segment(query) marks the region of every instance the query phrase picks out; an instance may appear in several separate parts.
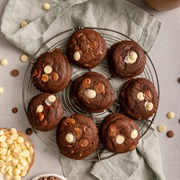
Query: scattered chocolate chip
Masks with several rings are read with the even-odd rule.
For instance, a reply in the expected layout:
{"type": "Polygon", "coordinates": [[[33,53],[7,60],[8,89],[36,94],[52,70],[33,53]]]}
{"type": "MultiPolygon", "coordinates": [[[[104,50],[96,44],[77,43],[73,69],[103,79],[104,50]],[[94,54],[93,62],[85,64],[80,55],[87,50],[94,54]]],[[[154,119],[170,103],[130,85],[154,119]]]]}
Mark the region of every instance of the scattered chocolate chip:
{"type": "Polygon", "coordinates": [[[12,112],[15,113],[19,112],[18,111],[18,108],[14,107],[13,109],[12,107],[12,112]]]}
{"type": "Polygon", "coordinates": [[[180,78],[179,76],[178,81],[180,84],[180,78]]]}
{"type": "Polygon", "coordinates": [[[29,135],[31,135],[33,132],[32,128],[27,128],[26,130],[26,134],[29,135]]]}
{"type": "Polygon", "coordinates": [[[179,122],[180,124],[180,120],[179,118],[179,122]]]}
{"type": "Polygon", "coordinates": [[[19,75],[19,71],[16,69],[15,69],[10,72],[11,76],[15,77],[19,75]]]}
{"type": "Polygon", "coordinates": [[[167,133],[167,137],[172,138],[174,136],[174,132],[171,130],[170,129],[167,133]]]}

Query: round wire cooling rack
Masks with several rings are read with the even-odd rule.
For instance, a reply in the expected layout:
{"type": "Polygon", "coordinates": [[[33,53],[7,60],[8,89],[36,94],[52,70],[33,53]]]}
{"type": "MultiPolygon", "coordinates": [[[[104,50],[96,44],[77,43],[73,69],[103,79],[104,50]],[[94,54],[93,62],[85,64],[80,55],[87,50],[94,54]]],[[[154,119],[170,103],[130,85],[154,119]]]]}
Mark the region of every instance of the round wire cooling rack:
{"type": "MultiPolygon", "coordinates": [[[[102,120],[109,114],[114,113],[119,113],[117,112],[123,113],[118,102],[119,91],[122,86],[126,81],[116,77],[112,77],[109,72],[107,60],[106,56],[102,63],[96,67],[92,69],[84,69],[80,68],[75,65],[71,64],[72,70],[72,75],[71,80],[68,86],[62,91],[56,94],[55,94],[61,101],[63,105],[64,112],[64,116],[71,116],[72,114],[79,113],[86,115],[92,118],[96,124],[99,129],[102,120]],[[83,110],[79,108],[69,96],[72,83],[76,78],[89,71],[98,72],[104,75],[110,82],[115,92],[115,101],[113,105],[107,110],[101,113],[90,113],[83,110]]],[[[60,33],[54,36],[47,41],[39,48],[30,61],[25,74],[23,82],[23,89],[22,93],[23,101],[25,112],[27,112],[28,103],[30,102],[31,98],[42,92],[36,89],[31,80],[31,70],[36,59],[43,53],[47,51],[50,51],[56,48],[60,48],[66,55],[66,50],[67,42],[69,38],[77,29],[80,29],[84,27],[78,27],[76,28],[67,30],[60,33]]],[[[109,29],[100,28],[86,27],[94,30],[101,34],[105,40],[107,45],[107,50],[115,43],[124,40],[133,40],[125,35],[119,32],[109,29]]],[[[142,77],[150,80],[155,86],[157,90],[158,96],[160,92],[159,87],[159,83],[157,74],[154,66],[152,61],[146,52],[145,52],[147,60],[144,71],[139,77],[142,77]]],[[[59,152],[56,142],[56,129],[52,130],[53,131],[45,132],[39,131],[32,127],[35,133],[39,138],[43,142],[49,147],[55,151],[59,152]]],[[[84,159],[90,161],[98,161],[109,158],[117,154],[110,152],[103,147],[101,142],[97,149],[92,155],[84,159]]],[[[140,129],[141,137],[146,133],[152,124],[156,115],[155,113],[152,117],[145,120],[140,120],[136,121],[140,129]]]]}

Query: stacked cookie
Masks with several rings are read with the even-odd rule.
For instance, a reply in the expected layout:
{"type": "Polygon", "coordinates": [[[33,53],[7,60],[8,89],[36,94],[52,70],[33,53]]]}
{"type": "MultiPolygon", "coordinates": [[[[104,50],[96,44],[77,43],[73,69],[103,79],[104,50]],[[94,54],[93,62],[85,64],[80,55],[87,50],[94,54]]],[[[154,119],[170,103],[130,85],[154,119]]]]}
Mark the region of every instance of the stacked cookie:
{"type": "Polygon", "coordinates": [[[140,136],[140,132],[137,124],[135,120],[144,120],[152,116],[157,111],[158,105],[158,95],[154,85],[148,79],[136,77],[140,75],[144,70],[146,62],[146,56],[143,50],[139,44],[133,41],[123,41],[113,44],[107,52],[106,43],[103,37],[97,32],[91,29],[80,29],[74,32],[69,39],[67,45],[67,57],[59,48],[42,54],[35,63],[31,71],[32,81],[36,88],[43,92],[30,100],[27,111],[28,121],[37,129],[43,131],[49,131],[57,127],[56,136],[57,144],[59,149],[62,154],[69,158],[76,159],[83,159],[90,155],[97,149],[99,142],[99,138],[105,147],[111,151],[118,153],[124,153],[135,149],[138,143],[140,136]],[[113,113],[105,117],[101,124],[99,132],[92,118],[81,114],[72,114],[71,117],[63,117],[63,110],[61,102],[53,93],[57,93],[67,87],[70,83],[72,72],[70,63],[83,69],[87,69],[90,71],[80,75],[71,83],[69,96],[79,108],[88,113],[100,113],[109,110],[114,103],[115,99],[114,94],[114,89],[106,76],[98,72],[93,72],[93,68],[99,65],[107,57],[109,69],[112,77],[118,77],[127,80],[123,87],[119,90],[120,94],[116,100],[125,114],[113,113]]]}

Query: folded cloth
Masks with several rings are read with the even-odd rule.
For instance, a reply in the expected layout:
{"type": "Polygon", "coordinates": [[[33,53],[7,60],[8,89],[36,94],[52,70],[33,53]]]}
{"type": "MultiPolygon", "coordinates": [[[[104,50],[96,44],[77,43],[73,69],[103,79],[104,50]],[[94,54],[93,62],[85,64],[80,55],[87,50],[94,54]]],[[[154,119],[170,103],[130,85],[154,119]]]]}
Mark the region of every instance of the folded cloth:
{"type": "Polygon", "coordinates": [[[143,47],[145,51],[149,51],[154,43],[158,34],[161,24],[152,16],[148,13],[136,6],[131,3],[124,0],[54,0],[48,0],[48,2],[51,6],[50,10],[48,11],[43,10],[42,6],[47,0],[9,0],[2,17],[1,30],[4,35],[10,42],[24,51],[30,55],[32,55],[38,50],[40,46],[50,38],[58,33],[70,28],[79,27],[84,27],[86,26],[106,28],[115,30],[124,34],[128,36],[138,43],[143,47]],[[21,29],[20,25],[21,21],[25,21],[29,24],[21,29]]]}
{"type": "MultiPolygon", "coordinates": [[[[112,29],[124,34],[140,44],[145,51],[149,51],[153,45],[159,32],[161,24],[152,16],[140,8],[124,0],[48,0],[48,2],[52,8],[48,11],[43,10],[42,6],[47,0],[9,0],[2,17],[1,30],[4,35],[10,42],[30,55],[32,55],[39,49],[42,44],[55,35],[67,29],[78,27],[96,27],[112,29]],[[20,28],[20,23],[25,20],[28,23],[26,27],[20,28]]],[[[165,179],[162,166],[160,150],[157,136],[153,127],[151,127],[148,132],[140,141],[136,150],[123,154],[119,154],[107,159],[97,162],[93,162],[81,160],[81,161],[72,160],[60,155],[63,171],[68,180],[95,180],[99,179],[104,180],[122,180],[139,179],[144,180],[148,179],[153,180],[161,180],[165,179]]]]}
{"type": "MultiPolygon", "coordinates": [[[[157,137],[156,132],[153,126],[151,126],[148,131],[140,140],[136,149],[130,152],[122,154],[118,154],[112,157],[94,163],[89,161],[83,160],[72,160],[67,158],[62,155],[60,155],[61,162],[63,166],[63,170],[65,177],[69,180],[99,180],[97,179],[104,180],[165,180],[162,163],[160,150],[159,146],[159,142],[157,137]]],[[[101,158],[109,156],[113,153],[110,152],[108,153],[102,154],[101,158]]],[[[91,157],[92,160],[95,157],[91,157]]]]}

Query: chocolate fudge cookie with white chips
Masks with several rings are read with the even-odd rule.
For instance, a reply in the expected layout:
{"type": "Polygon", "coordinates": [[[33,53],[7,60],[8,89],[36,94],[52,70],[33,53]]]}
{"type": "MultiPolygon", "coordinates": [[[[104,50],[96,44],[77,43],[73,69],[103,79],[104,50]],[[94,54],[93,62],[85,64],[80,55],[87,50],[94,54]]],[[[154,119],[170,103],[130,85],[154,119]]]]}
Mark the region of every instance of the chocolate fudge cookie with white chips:
{"type": "Polygon", "coordinates": [[[157,111],[158,107],[158,103],[159,101],[157,91],[154,85],[150,80],[143,78],[136,78],[130,80],[125,83],[120,91],[119,102],[121,107],[125,114],[132,118],[136,120],[145,119],[146,119],[152,116],[157,111]]]}
{"type": "Polygon", "coordinates": [[[107,109],[110,108],[114,101],[114,91],[110,83],[107,78],[103,75],[96,72],[87,72],[73,81],[71,89],[71,97],[73,98],[75,103],[81,108],[86,111],[95,113],[102,112],[107,109]]]}
{"type": "Polygon", "coordinates": [[[57,143],[58,146],[61,153],[65,156],[69,158],[78,160],[83,159],[87,157],[94,152],[94,150],[98,147],[99,141],[98,130],[95,123],[94,122],[91,118],[84,115],[79,114],[75,114],[70,117],[66,117],[61,120],[58,126],[56,135],[57,143]]]}
{"type": "Polygon", "coordinates": [[[108,62],[110,71],[113,76],[117,76],[123,79],[130,79],[139,75],[144,71],[145,66],[146,62],[146,58],[145,54],[143,50],[139,44],[133,41],[129,41],[125,40],[127,41],[122,41],[117,43],[112,46],[111,47],[108,52],[108,62]]]}
{"type": "Polygon", "coordinates": [[[53,129],[57,126],[61,119],[63,115],[63,110],[62,105],[60,100],[53,95],[49,93],[42,93],[36,96],[31,99],[28,105],[27,112],[27,116],[30,123],[33,127],[41,131],[49,131],[53,129]]]}
{"type": "Polygon", "coordinates": [[[69,61],[68,60],[65,54],[64,55],[60,49],[56,49],[48,52],[46,52],[40,55],[32,68],[31,73],[31,75],[32,81],[36,88],[43,92],[56,93],[62,90],[69,84],[71,77],[72,72],[69,61]]]}
{"type": "Polygon", "coordinates": [[[113,152],[120,153],[125,153],[129,151],[131,151],[135,149],[137,145],[139,140],[140,134],[139,128],[135,121],[124,115],[119,113],[115,113],[117,114],[111,114],[107,116],[106,116],[101,125],[100,130],[100,138],[104,146],[109,150],[113,152]]]}
{"type": "Polygon", "coordinates": [[[91,29],[85,29],[80,29],[74,32],[70,38],[68,42],[67,49],[67,54],[70,61],[75,64],[81,67],[88,68],[92,68],[98,65],[102,62],[105,57],[107,49],[106,47],[106,43],[102,36],[97,32],[91,29]]]}

